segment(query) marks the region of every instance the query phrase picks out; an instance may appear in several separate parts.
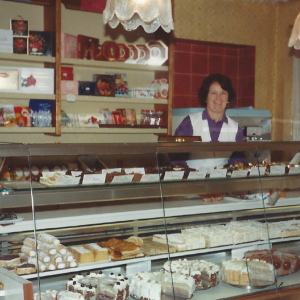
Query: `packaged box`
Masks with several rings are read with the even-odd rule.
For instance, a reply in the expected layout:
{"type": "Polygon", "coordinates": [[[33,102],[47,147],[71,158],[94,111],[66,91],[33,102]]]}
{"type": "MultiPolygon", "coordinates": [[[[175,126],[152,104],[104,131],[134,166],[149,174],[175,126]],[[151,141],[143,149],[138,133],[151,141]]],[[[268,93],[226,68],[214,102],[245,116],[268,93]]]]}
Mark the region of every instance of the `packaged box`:
{"type": "Polygon", "coordinates": [[[32,121],[32,126],[35,127],[52,127],[52,113],[54,105],[54,102],[50,100],[38,99],[30,99],[29,103],[29,107],[31,111],[32,121]]]}
{"type": "Polygon", "coordinates": [[[126,114],[127,124],[136,125],[137,123],[136,113],[135,109],[126,109],[126,114]]]}
{"type": "Polygon", "coordinates": [[[13,53],[18,54],[28,54],[28,38],[18,37],[13,37],[13,53]]]}
{"type": "Polygon", "coordinates": [[[13,32],[12,30],[8,30],[0,29],[0,53],[13,53],[13,32]]]}
{"type": "Polygon", "coordinates": [[[132,88],[134,89],[129,89],[129,93],[131,97],[136,98],[145,98],[145,100],[148,96],[148,88],[132,88]]]}
{"type": "Polygon", "coordinates": [[[61,94],[64,95],[78,95],[78,81],[62,80],[61,83],[61,94]]]}
{"type": "Polygon", "coordinates": [[[61,80],[74,80],[74,74],[73,67],[68,67],[62,66],[61,69],[61,80]]]}
{"type": "Polygon", "coordinates": [[[99,43],[99,39],[83,35],[78,35],[77,38],[77,58],[84,59],[92,60],[95,59],[97,52],[99,43]]]}
{"type": "Polygon", "coordinates": [[[62,32],[61,35],[61,57],[64,58],[77,58],[77,36],[62,32]]]}
{"type": "Polygon", "coordinates": [[[105,124],[114,124],[113,117],[110,111],[108,110],[110,109],[102,109],[101,113],[104,115],[105,124]]]}
{"type": "Polygon", "coordinates": [[[10,28],[13,32],[13,36],[24,37],[28,37],[29,29],[29,27],[28,20],[21,20],[11,19],[10,22],[10,28]]]}
{"type": "Polygon", "coordinates": [[[99,96],[114,97],[115,95],[115,76],[113,75],[107,75],[99,74],[95,74],[94,77],[96,82],[95,89],[95,95],[99,96]]]}
{"type": "Polygon", "coordinates": [[[3,92],[12,92],[14,93],[19,91],[19,68],[13,69],[15,68],[9,68],[11,69],[1,67],[0,70],[0,91],[3,92]]]}
{"type": "Polygon", "coordinates": [[[54,94],[54,69],[50,68],[20,68],[20,78],[19,76],[20,81],[19,83],[20,87],[20,91],[21,93],[44,94],[54,94]]]}
{"type": "Polygon", "coordinates": [[[30,108],[28,107],[15,106],[14,108],[15,118],[16,122],[19,127],[31,127],[32,124],[31,119],[31,115],[30,108]]]}
{"type": "Polygon", "coordinates": [[[105,124],[104,115],[102,114],[78,114],[78,117],[79,127],[99,127],[99,124],[105,124]]]}
{"type": "Polygon", "coordinates": [[[115,97],[130,97],[129,92],[127,78],[126,74],[122,74],[106,73],[107,75],[111,75],[115,77],[115,97]]]}
{"type": "Polygon", "coordinates": [[[124,109],[116,109],[116,111],[120,113],[121,120],[121,124],[127,124],[126,110],[124,109]]]}
{"type": "Polygon", "coordinates": [[[52,56],[52,33],[48,31],[29,31],[29,55],[48,56],[52,56]]]}
{"type": "Polygon", "coordinates": [[[95,82],[83,81],[78,81],[78,95],[95,95],[95,82]]]}
{"type": "Polygon", "coordinates": [[[4,125],[6,127],[16,127],[18,126],[15,118],[14,106],[11,104],[0,104],[0,109],[3,120],[3,125],[1,123],[2,127],[4,125]]]}

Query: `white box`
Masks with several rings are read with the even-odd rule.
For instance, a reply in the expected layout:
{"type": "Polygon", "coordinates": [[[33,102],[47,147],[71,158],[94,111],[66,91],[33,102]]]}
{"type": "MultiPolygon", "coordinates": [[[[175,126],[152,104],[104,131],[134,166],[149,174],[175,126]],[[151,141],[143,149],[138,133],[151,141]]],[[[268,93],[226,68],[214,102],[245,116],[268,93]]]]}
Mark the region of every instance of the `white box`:
{"type": "Polygon", "coordinates": [[[11,92],[15,93],[18,92],[19,88],[19,72],[18,68],[13,69],[9,69],[1,68],[0,66],[0,88],[1,92],[11,92]]]}
{"type": "Polygon", "coordinates": [[[44,94],[54,94],[54,69],[50,68],[20,68],[20,76],[19,81],[20,91],[21,93],[44,94]]]}
{"type": "Polygon", "coordinates": [[[12,30],[8,30],[0,29],[0,52],[3,53],[13,53],[13,32],[12,30]]]}

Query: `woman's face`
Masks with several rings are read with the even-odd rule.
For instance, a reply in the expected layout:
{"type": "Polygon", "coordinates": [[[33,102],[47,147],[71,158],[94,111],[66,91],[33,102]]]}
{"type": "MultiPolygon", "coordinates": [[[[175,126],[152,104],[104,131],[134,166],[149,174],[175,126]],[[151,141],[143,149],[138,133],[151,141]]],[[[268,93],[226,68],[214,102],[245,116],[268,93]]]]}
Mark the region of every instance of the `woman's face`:
{"type": "Polygon", "coordinates": [[[219,83],[217,82],[213,82],[210,86],[209,91],[207,97],[207,109],[209,113],[224,113],[228,100],[228,92],[222,89],[219,83]]]}

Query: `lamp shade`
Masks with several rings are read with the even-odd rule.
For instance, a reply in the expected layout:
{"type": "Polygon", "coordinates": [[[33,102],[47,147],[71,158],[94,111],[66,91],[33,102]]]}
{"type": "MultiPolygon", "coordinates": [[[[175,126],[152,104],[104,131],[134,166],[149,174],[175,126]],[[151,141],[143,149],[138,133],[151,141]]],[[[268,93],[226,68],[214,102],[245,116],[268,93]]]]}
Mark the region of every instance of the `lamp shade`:
{"type": "Polygon", "coordinates": [[[103,13],[104,23],[108,23],[112,28],[116,28],[120,22],[126,30],[131,31],[135,29],[141,25],[147,33],[151,33],[156,31],[160,26],[167,32],[169,32],[174,29],[174,26],[172,16],[172,11],[171,0],[107,0],[105,9],[103,13]]]}
{"type": "Polygon", "coordinates": [[[289,41],[288,46],[290,47],[294,47],[296,49],[300,49],[300,12],[295,20],[291,35],[289,41]]]}

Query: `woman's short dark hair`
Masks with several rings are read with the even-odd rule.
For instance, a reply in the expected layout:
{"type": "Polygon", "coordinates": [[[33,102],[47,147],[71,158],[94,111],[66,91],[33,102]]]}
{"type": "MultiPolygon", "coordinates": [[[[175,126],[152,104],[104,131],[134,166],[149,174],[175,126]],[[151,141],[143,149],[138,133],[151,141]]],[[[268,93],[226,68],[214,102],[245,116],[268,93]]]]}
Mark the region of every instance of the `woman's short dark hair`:
{"type": "Polygon", "coordinates": [[[236,94],[231,82],[231,79],[225,75],[221,74],[211,74],[204,79],[201,86],[198,91],[198,96],[199,102],[201,107],[206,107],[207,105],[206,101],[209,90],[210,87],[212,83],[217,82],[219,83],[222,89],[228,92],[228,106],[231,107],[233,106],[235,102],[236,94]]]}

